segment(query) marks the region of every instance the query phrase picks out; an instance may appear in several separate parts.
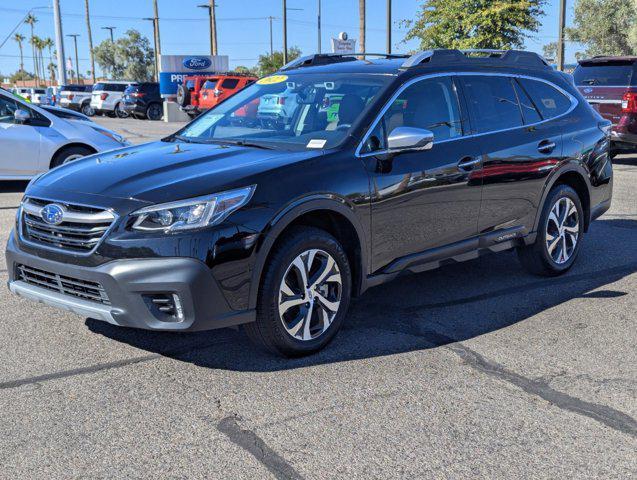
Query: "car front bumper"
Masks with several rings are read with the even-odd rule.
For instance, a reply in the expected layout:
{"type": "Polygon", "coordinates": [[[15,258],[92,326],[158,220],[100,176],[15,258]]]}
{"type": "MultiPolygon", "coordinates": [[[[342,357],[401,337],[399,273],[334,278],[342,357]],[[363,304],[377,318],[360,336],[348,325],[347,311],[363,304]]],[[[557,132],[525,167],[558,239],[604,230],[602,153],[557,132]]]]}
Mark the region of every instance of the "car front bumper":
{"type": "Polygon", "coordinates": [[[231,309],[220,290],[208,267],[202,262],[193,258],[177,257],[115,260],[93,268],[52,261],[20,250],[12,232],[7,245],[6,258],[9,275],[8,288],[15,294],[47,305],[120,326],[152,330],[179,331],[207,330],[232,326],[255,321],[255,310],[236,311],[231,309]],[[174,305],[179,304],[177,310],[182,312],[182,316],[169,316],[160,312],[152,299],[161,297],[171,299],[174,305]],[[104,301],[96,301],[81,294],[68,294],[69,290],[82,292],[87,284],[100,286],[104,293],[104,301]],[[31,272],[38,271],[40,280],[34,281],[19,273],[19,266],[27,267],[31,272]]]}

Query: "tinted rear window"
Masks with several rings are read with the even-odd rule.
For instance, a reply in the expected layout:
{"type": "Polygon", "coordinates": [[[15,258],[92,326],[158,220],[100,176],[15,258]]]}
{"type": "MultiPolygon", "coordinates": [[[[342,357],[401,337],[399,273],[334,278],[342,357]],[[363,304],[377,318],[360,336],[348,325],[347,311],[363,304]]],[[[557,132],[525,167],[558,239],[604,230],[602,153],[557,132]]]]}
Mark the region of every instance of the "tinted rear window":
{"type": "Polygon", "coordinates": [[[479,133],[495,131],[523,126],[521,111],[510,78],[502,76],[462,76],[461,80],[476,124],[474,129],[479,133]]]}
{"type": "Polygon", "coordinates": [[[93,86],[87,85],[67,85],[60,87],[60,91],[82,92],[90,91],[92,87],[93,86]]]}
{"type": "Polygon", "coordinates": [[[222,83],[222,88],[231,89],[232,89],[236,88],[239,82],[239,79],[235,79],[229,78],[230,79],[225,79],[222,83]]]}
{"type": "Polygon", "coordinates": [[[128,84],[101,83],[97,83],[93,88],[94,91],[100,90],[109,91],[120,92],[124,92],[128,84]]]}
{"type": "Polygon", "coordinates": [[[606,86],[627,86],[637,82],[637,76],[634,75],[635,68],[633,64],[604,64],[600,65],[579,65],[574,72],[575,85],[606,86]]]}
{"type": "Polygon", "coordinates": [[[571,100],[558,90],[550,85],[544,82],[523,78],[519,79],[519,81],[526,92],[531,98],[533,102],[545,120],[561,115],[567,112],[571,105],[571,100]]]}

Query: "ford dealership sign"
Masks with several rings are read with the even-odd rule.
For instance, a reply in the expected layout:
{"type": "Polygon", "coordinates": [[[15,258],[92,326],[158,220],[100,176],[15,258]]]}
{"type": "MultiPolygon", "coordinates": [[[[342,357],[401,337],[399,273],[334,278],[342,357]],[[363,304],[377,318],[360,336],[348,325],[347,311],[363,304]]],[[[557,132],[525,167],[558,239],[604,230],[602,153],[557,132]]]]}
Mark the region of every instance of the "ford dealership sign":
{"type": "Polygon", "coordinates": [[[184,78],[189,75],[200,75],[213,74],[219,72],[227,72],[229,69],[229,58],[225,55],[214,56],[204,55],[160,55],[160,72],[159,77],[160,89],[160,93],[163,98],[174,99],[179,84],[183,82],[184,78]]]}
{"type": "Polygon", "coordinates": [[[203,70],[209,68],[212,64],[211,59],[203,57],[191,57],[183,60],[183,66],[188,69],[197,70],[203,70]]]}

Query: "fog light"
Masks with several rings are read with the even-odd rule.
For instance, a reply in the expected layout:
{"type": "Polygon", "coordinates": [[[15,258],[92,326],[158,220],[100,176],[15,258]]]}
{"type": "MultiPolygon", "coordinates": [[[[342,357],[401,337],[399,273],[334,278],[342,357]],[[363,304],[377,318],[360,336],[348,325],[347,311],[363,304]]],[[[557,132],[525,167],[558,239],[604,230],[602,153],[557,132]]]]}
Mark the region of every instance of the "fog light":
{"type": "Polygon", "coordinates": [[[176,293],[160,293],[156,294],[145,294],[143,297],[147,305],[155,317],[164,322],[182,322],[184,319],[184,313],[182,303],[179,297],[176,293]]]}

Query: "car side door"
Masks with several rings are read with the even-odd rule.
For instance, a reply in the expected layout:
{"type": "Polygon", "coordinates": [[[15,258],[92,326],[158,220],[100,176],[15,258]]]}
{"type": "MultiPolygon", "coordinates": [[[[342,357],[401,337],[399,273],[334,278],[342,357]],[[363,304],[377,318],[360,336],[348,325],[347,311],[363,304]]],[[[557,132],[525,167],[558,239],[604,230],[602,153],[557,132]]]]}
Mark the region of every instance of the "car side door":
{"type": "Polygon", "coordinates": [[[39,170],[41,145],[42,137],[36,122],[30,123],[16,120],[15,111],[21,110],[33,116],[38,114],[16,99],[8,95],[0,95],[0,177],[27,177],[37,174],[39,170]]]}
{"type": "Polygon", "coordinates": [[[481,181],[474,180],[474,173],[480,170],[481,156],[478,140],[463,135],[469,126],[465,108],[459,98],[454,78],[450,76],[422,77],[410,82],[397,93],[384,109],[382,115],[363,142],[360,154],[371,177],[372,271],[376,271],[394,262],[398,265],[408,256],[455,244],[459,251],[472,248],[466,241],[476,236],[481,197],[481,181]],[[433,146],[427,150],[388,153],[388,138],[397,127],[409,127],[427,130],[433,133],[433,146]]]}
{"type": "Polygon", "coordinates": [[[468,103],[474,132],[480,139],[483,157],[482,179],[483,183],[482,202],[478,228],[480,233],[503,232],[501,238],[509,240],[519,236],[523,236],[532,231],[542,194],[546,176],[560,162],[562,154],[562,124],[547,122],[521,83],[526,83],[526,79],[510,75],[468,75],[461,77],[463,91],[468,103]]]}

